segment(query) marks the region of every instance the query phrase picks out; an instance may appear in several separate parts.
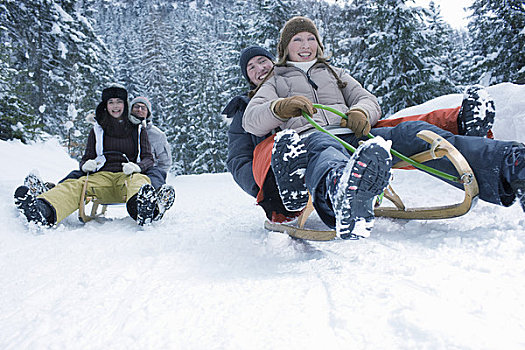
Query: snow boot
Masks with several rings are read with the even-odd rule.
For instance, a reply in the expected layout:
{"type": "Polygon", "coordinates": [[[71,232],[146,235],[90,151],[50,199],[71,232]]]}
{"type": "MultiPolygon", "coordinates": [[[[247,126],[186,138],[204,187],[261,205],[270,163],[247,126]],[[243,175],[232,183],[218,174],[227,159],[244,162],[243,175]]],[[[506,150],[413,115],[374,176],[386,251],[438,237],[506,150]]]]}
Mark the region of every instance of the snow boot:
{"type": "Polygon", "coordinates": [[[292,212],[301,210],[305,208],[307,204],[309,195],[305,182],[305,175],[307,163],[307,153],[305,145],[296,131],[288,129],[280,132],[276,134],[272,151],[271,161],[271,165],[279,192],[281,198],[284,206],[287,210],[292,212]]]}
{"type": "Polygon", "coordinates": [[[326,177],[327,188],[336,219],[336,232],[338,237],[344,239],[357,239],[361,237],[369,237],[375,219],[373,209],[376,197],[382,193],[389,183],[391,176],[392,158],[390,154],[391,141],[386,141],[380,137],[376,137],[359,146],[359,147],[346,164],[331,170],[326,177]]]}
{"type": "Polygon", "coordinates": [[[24,180],[24,186],[28,187],[29,191],[35,198],[49,189],[46,184],[37,174],[32,172],[33,173],[28,174],[24,180]]]}
{"type": "Polygon", "coordinates": [[[48,203],[41,199],[37,199],[33,194],[30,188],[26,186],[21,186],[16,189],[14,196],[15,200],[15,204],[21,213],[23,213],[27,220],[41,226],[53,226],[56,220],[56,216],[52,207],[48,203]]]}
{"type": "Polygon", "coordinates": [[[458,131],[460,135],[471,136],[487,137],[487,133],[490,131],[494,123],[495,115],[495,106],[494,101],[484,87],[480,85],[474,85],[465,89],[462,105],[458,117],[458,131]]]}
{"type": "Polygon", "coordinates": [[[163,184],[157,191],[157,196],[158,214],[154,217],[154,221],[158,221],[162,219],[166,211],[170,209],[174,203],[175,199],[175,189],[171,185],[163,184]]]}
{"type": "Polygon", "coordinates": [[[157,208],[157,199],[156,192],[153,186],[149,184],[142,185],[137,194],[136,200],[137,208],[137,216],[136,220],[139,226],[142,226],[146,224],[150,224],[155,216],[155,212],[157,208]]]}
{"type": "Polygon", "coordinates": [[[519,201],[524,212],[525,212],[525,145],[521,144],[510,147],[509,151],[505,157],[503,171],[503,175],[505,179],[510,185],[516,197],[519,201]]]}

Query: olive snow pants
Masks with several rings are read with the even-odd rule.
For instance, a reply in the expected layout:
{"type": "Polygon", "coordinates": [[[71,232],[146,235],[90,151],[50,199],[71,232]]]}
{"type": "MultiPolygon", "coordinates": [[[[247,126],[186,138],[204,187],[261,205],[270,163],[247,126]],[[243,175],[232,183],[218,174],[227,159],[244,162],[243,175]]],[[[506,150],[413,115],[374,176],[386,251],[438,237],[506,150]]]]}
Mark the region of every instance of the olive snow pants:
{"type": "Polygon", "coordinates": [[[38,198],[46,200],[56,211],[57,224],[79,208],[80,201],[86,177],[88,181],[86,191],[86,196],[95,196],[104,203],[124,203],[137,193],[141,186],[146,183],[152,183],[146,175],[138,173],[127,175],[122,172],[113,172],[101,171],[87,176],[83,176],[77,179],[69,179],[56,185],[54,188],[38,196],[38,198]]]}

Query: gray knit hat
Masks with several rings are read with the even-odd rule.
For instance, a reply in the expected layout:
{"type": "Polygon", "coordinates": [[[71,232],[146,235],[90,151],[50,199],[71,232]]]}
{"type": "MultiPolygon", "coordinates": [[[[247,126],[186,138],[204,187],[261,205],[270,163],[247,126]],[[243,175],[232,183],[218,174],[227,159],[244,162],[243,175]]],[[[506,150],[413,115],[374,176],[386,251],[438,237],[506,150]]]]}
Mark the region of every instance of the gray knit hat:
{"type": "Polygon", "coordinates": [[[300,16],[296,16],[287,21],[282,29],[278,46],[279,63],[286,61],[286,56],[285,52],[289,43],[293,36],[301,32],[310,32],[315,36],[318,43],[319,48],[324,52],[324,48],[320,39],[318,31],[313,21],[308,18],[300,16]]]}
{"type": "Polygon", "coordinates": [[[141,122],[139,119],[132,115],[131,111],[133,107],[133,105],[137,103],[141,103],[145,104],[148,110],[146,120],[151,120],[152,116],[152,109],[150,101],[146,97],[142,96],[138,96],[133,99],[130,103],[130,109],[129,118],[131,122],[135,124],[139,124],[141,122]]]}

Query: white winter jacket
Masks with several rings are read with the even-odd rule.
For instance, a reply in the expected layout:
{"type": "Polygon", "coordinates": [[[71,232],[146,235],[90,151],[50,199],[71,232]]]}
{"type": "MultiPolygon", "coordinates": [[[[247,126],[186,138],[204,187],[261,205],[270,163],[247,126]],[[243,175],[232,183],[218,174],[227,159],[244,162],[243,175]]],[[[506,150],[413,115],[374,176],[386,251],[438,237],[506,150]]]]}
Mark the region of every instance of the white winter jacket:
{"type": "MultiPolygon", "coordinates": [[[[339,88],[337,80],[326,64],[318,62],[309,69],[307,73],[296,67],[290,65],[274,67],[274,73],[263,84],[249,103],[243,117],[243,129],[257,136],[264,136],[276,128],[287,129],[294,129],[300,133],[313,128],[305,118],[299,117],[284,120],[276,116],[271,109],[272,102],[280,98],[302,95],[308,98],[315,104],[322,104],[336,109],[344,113],[351,109],[358,109],[364,112],[369,119],[371,125],[375,125],[381,116],[381,111],[376,97],[362,87],[356,80],[339,68],[332,68],[342,81],[347,83],[345,88],[339,88]],[[313,83],[309,83],[309,78],[313,83]]],[[[322,126],[332,125],[339,127],[341,117],[325,110],[319,110],[312,118],[322,126]]]]}

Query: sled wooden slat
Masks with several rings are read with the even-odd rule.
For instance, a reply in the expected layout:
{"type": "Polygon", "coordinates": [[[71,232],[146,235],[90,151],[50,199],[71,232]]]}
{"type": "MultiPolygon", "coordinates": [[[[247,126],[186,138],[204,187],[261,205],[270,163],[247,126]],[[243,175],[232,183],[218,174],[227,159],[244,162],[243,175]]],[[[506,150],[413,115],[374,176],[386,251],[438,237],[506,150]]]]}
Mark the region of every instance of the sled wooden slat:
{"type": "MultiPolygon", "coordinates": [[[[331,240],[335,238],[336,234],[334,230],[316,230],[308,229],[288,224],[274,223],[266,220],[264,224],[265,229],[272,231],[285,233],[292,237],[300,239],[310,240],[317,241],[327,241],[331,240]]],[[[312,208],[313,210],[313,203],[312,208]]]]}
{"type": "MultiPolygon", "coordinates": [[[[439,158],[446,157],[451,161],[463,180],[464,194],[464,200],[460,203],[443,206],[407,208],[391,186],[389,185],[385,191],[385,197],[394,203],[395,207],[379,207],[374,210],[376,217],[388,217],[406,219],[419,219],[423,220],[434,219],[442,219],[456,217],[466,214],[471,209],[473,201],[479,192],[478,185],[473,172],[468,163],[460,152],[447,141],[432,131],[424,130],[417,134],[417,136],[432,145],[432,150],[423,152],[415,155],[410,158],[420,163],[439,158]]],[[[266,221],[264,225],[266,229],[285,233],[293,237],[302,239],[318,241],[324,241],[333,239],[336,235],[335,230],[314,230],[303,228],[307,219],[314,210],[313,204],[310,197],[307,206],[300,217],[298,218],[297,225],[273,223],[266,221]]],[[[403,168],[411,165],[404,161],[395,164],[392,168],[403,168]]]]}
{"type": "Polygon", "coordinates": [[[307,205],[301,214],[298,218],[297,222],[297,226],[302,229],[303,228],[305,224],[307,219],[315,209],[314,208],[312,200],[312,198],[309,194],[308,202],[307,205]]]}
{"type": "Polygon", "coordinates": [[[124,197],[122,203],[105,203],[94,196],[86,196],[88,180],[89,176],[86,176],[86,179],[84,183],[79,205],[78,215],[80,222],[86,223],[90,221],[104,216],[107,210],[107,206],[111,204],[120,204],[126,202],[126,198],[124,197]],[[90,215],[86,214],[86,205],[91,202],[92,204],[90,215]],[[100,212],[98,210],[100,206],[100,212]]]}
{"type": "Polygon", "coordinates": [[[107,210],[107,204],[103,203],[94,197],[86,197],[84,191],[80,199],[79,213],[78,215],[81,222],[86,223],[94,219],[104,216],[107,210]],[[85,211],[86,205],[90,202],[92,202],[91,212],[88,216],[85,211]],[[100,206],[101,206],[100,212],[97,212],[100,206]]]}
{"type": "Polygon", "coordinates": [[[399,210],[405,210],[405,206],[401,199],[393,189],[390,184],[388,185],[384,192],[385,197],[391,201],[399,210]]]}

